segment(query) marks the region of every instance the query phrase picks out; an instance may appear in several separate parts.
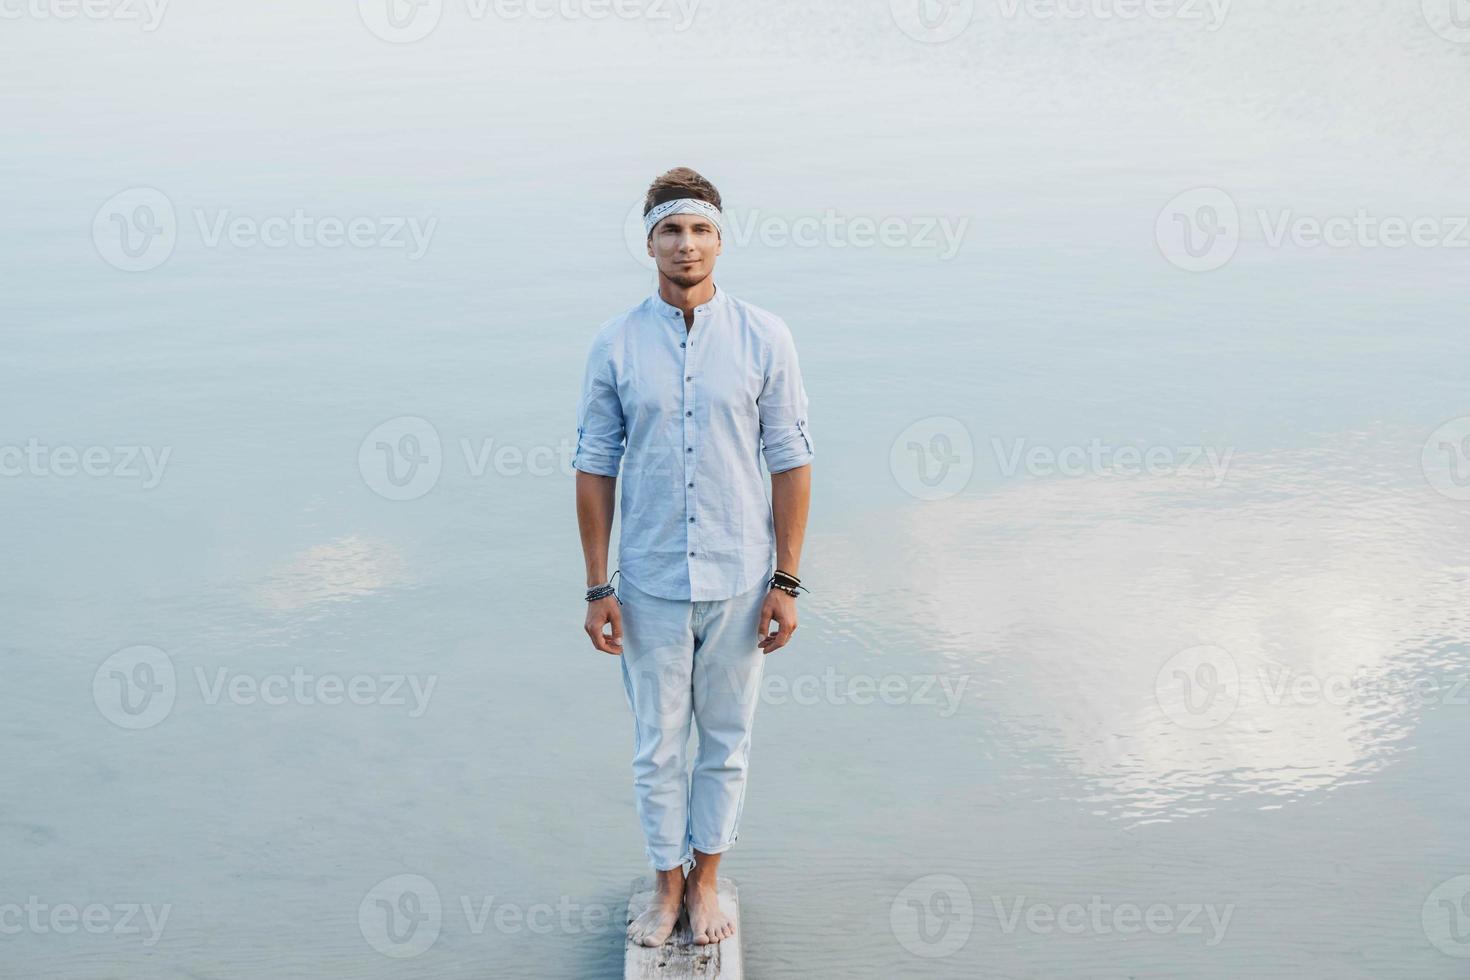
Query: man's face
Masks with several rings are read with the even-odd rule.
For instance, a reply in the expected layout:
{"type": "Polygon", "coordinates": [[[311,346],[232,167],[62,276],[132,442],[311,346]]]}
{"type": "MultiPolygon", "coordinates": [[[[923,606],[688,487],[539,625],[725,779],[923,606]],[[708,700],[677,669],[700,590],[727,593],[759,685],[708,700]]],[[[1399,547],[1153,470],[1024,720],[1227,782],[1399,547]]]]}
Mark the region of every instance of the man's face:
{"type": "Polygon", "coordinates": [[[718,228],[707,217],[691,214],[679,214],[663,219],[653,231],[648,244],[648,254],[654,258],[661,275],[682,288],[690,288],[702,282],[712,274],[718,256],[723,248],[718,228]]]}

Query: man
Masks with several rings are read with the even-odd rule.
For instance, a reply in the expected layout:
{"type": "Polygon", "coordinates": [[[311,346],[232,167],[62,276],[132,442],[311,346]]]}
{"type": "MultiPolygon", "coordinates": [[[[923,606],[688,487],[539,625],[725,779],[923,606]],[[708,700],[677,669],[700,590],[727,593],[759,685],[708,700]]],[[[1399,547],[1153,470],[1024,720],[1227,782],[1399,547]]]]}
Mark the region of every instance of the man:
{"type": "Polygon", "coordinates": [[[629,926],[629,937],[650,947],[664,944],[686,906],[695,943],[719,943],[735,930],[718,905],[716,885],[721,855],[738,840],[753,720],[765,655],[786,645],[797,627],[797,577],[809,501],[812,449],[805,392],[790,331],[781,318],[729,296],[711,277],[722,248],[721,195],[706,179],[688,168],[675,168],[653,181],[643,205],[649,255],[657,261],[657,293],[601,326],[591,346],[578,413],[576,501],[589,590],[585,629],[596,649],[620,657],[625,692],[635,719],[634,779],[636,804],[658,885],[651,908],[629,926]],[[607,577],[608,548],[619,468],[623,476],[617,593],[607,577]],[[699,735],[691,779],[685,760],[691,719],[699,735]],[[772,478],[769,501],[760,469],[762,455],[772,478]]]}

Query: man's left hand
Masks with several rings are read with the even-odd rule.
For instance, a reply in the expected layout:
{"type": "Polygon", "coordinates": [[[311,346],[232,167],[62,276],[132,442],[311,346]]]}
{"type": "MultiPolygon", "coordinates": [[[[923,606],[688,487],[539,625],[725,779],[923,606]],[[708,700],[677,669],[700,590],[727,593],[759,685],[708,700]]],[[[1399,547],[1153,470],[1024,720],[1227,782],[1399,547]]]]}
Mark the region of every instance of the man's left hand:
{"type": "Polygon", "coordinates": [[[759,617],[758,634],[761,638],[759,646],[764,653],[768,654],[786,645],[797,627],[797,603],[796,598],[781,590],[772,588],[768,593],[763,603],[759,617]],[[779,628],[775,633],[769,633],[770,623],[774,620],[779,628]]]}

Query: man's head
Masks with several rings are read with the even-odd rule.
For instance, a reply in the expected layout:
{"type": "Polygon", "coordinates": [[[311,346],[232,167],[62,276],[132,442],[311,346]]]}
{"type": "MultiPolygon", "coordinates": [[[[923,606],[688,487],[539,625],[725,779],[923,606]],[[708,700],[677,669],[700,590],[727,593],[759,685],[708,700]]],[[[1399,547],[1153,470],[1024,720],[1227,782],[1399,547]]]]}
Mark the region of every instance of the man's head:
{"type": "Polygon", "coordinates": [[[698,285],[713,273],[716,260],[723,250],[719,214],[722,204],[719,192],[708,180],[690,168],[680,166],[665,173],[654,180],[645,197],[644,208],[645,222],[656,209],[665,210],[672,202],[693,201],[703,205],[678,205],[668,214],[659,218],[648,234],[648,254],[654,258],[661,276],[686,289],[698,285]]]}

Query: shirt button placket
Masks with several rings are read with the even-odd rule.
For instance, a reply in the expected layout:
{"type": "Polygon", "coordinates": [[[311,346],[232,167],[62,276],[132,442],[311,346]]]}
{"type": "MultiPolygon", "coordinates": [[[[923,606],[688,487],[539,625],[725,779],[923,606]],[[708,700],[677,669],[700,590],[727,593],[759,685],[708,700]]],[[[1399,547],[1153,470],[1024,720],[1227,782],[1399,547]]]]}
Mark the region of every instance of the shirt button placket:
{"type": "MultiPolygon", "coordinates": [[[[679,346],[684,350],[684,383],[683,396],[684,416],[683,421],[686,450],[685,459],[686,499],[686,527],[689,558],[696,558],[695,519],[694,472],[695,460],[694,449],[696,432],[693,415],[695,407],[695,399],[693,357],[693,330],[691,329],[679,346]]],[[[690,573],[691,589],[695,587],[692,567],[690,573]]]]}

